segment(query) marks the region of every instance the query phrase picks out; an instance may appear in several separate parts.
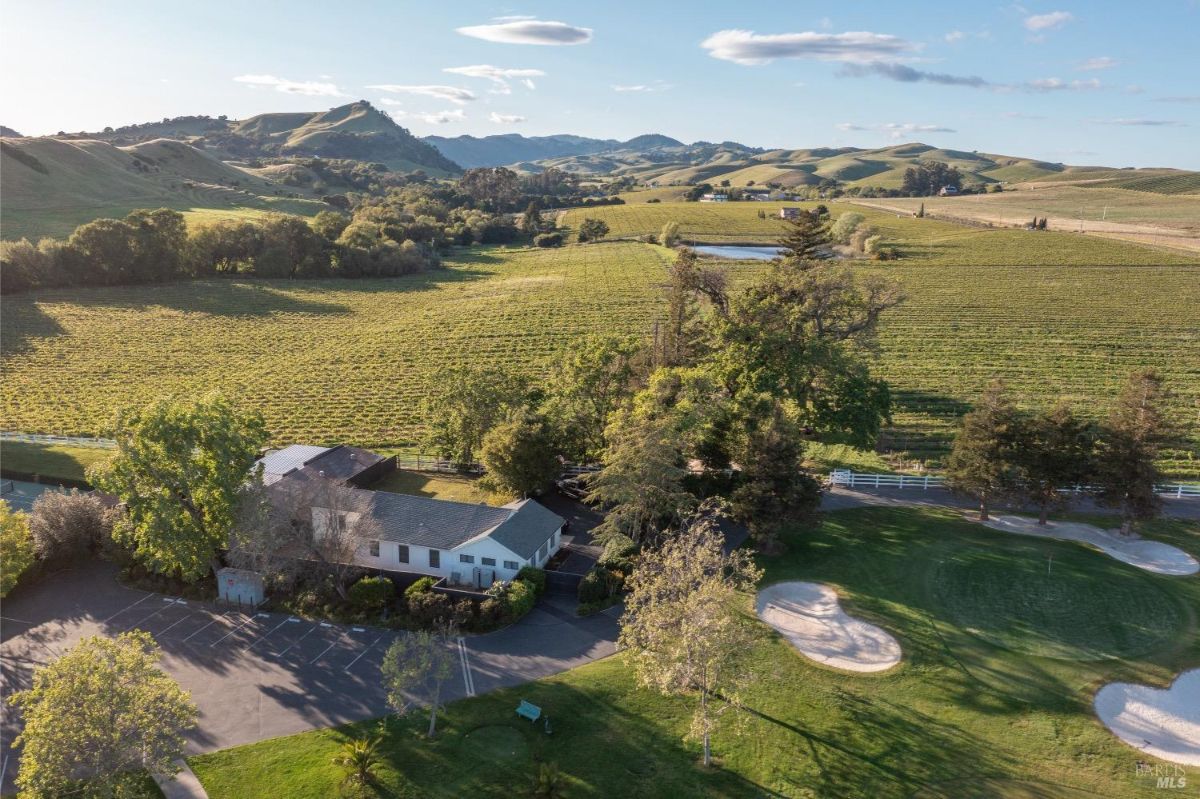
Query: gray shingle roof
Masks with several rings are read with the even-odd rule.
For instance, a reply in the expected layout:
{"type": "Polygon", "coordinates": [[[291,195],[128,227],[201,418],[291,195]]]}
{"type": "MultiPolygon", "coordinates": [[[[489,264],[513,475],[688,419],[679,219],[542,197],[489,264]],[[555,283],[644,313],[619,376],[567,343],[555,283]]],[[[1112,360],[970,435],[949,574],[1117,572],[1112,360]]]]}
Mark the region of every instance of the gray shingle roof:
{"type": "Polygon", "coordinates": [[[550,538],[554,532],[562,527],[566,521],[536,501],[528,499],[504,506],[512,511],[511,515],[492,532],[489,536],[523,558],[530,558],[537,552],[538,548],[550,538]]]}
{"type": "Polygon", "coordinates": [[[319,507],[334,503],[339,511],[369,514],[378,525],[370,536],[402,544],[451,550],[485,533],[523,559],[531,558],[546,540],[565,523],[563,519],[533,500],[525,500],[502,507],[456,502],[388,492],[373,491],[338,485],[322,479],[311,466],[292,473],[271,485],[270,491],[282,500],[290,494],[302,497],[309,491],[309,502],[319,507]],[[313,489],[323,485],[319,492],[313,489]]]}
{"type": "Polygon", "coordinates": [[[322,471],[325,477],[338,480],[350,480],[365,470],[385,460],[385,457],[363,449],[342,445],[328,449],[307,462],[306,468],[322,471]]]}

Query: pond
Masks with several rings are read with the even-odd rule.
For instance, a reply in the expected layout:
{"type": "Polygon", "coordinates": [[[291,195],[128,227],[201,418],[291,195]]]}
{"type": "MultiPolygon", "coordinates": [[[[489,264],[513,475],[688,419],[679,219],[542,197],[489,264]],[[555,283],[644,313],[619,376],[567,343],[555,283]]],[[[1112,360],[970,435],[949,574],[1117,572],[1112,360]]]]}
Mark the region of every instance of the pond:
{"type": "Polygon", "coordinates": [[[769,261],[779,256],[779,248],[775,246],[768,246],[702,245],[692,248],[701,256],[740,260],[756,260],[769,261]]]}

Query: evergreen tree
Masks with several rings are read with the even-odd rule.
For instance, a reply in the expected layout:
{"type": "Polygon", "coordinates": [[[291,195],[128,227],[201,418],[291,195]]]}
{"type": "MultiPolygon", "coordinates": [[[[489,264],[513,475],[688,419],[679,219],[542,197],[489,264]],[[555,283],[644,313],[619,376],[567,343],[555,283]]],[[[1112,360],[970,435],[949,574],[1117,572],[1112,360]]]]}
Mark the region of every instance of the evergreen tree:
{"type": "Polygon", "coordinates": [[[1064,502],[1065,495],[1060,490],[1082,484],[1089,479],[1095,441],[1092,426],[1076,417],[1068,403],[1060,403],[1051,410],[1029,420],[1022,426],[1017,446],[1017,457],[1021,471],[1022,492],[1030,502],[1039,508],[1039,525],[1045,525],[1050,510],[1064,502]]]}
{"type": "Polygon", "coordinates": [[[807,268],[821,259],[824,252],[828,249],[830,242],[827,218],[816,211],[801,211],[797,217],[787,220],[787,227],[783,236],[778,242],[786,262],[807,268]]]}
{"type": "Polygon", "coordinates": [[[1170,439],[1171,429],[1163,411],[1165,396],[1161,377],[1152,370],[1142,370],[1131,374],[1102,430],[1097,468],[1098,500],[1102,505],[1118,509],[1122,516],[1121,534],[1130,534],[1136,521],[1154,518],[1161,510],[1161,500],[1153,489],[1162,476],[1156,464],[1161,449],[1170,439]]]}
{"type": "Polygon", "coordinates": [[[522,217],[520,228],[521,233],[530,238],[534,237],[541,232],[540,204],[537,199],[533,199],[529,203],[522,217]]]}
{"type": "Polygon", "coordinates": [[[1020,419],[1009,399],[1003,382],[995,379],[986,389],[971,412],[964,415],[947,462],[946,483],[952,490],[975,497],[979,503],[980,521],[989,520],[989,506],[992,501],[1013,493],[1019,486],[1019,471],[1014,455],[1014,440],[1019,435],[1020,419]]]}

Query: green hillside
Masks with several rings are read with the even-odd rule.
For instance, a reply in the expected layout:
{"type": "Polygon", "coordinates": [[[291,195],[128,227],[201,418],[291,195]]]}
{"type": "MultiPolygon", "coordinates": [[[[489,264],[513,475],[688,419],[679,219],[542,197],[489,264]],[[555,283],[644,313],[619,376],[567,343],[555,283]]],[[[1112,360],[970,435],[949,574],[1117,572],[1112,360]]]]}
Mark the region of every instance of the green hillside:
{"type": "Polygon", "coordinates": [[[7,239],[68,235],[77,225],[105,216],[120,217],[139,207],[167,207],[183,211],[280,211],[313,215],[326,206],[316,199],[223,162],[188,145],[169,139],[154,139],[123,147],[96,140],[41,137],[0,140],[0,171],[3,175],[3,191],[0,195],[0,235],[7,239]]]}

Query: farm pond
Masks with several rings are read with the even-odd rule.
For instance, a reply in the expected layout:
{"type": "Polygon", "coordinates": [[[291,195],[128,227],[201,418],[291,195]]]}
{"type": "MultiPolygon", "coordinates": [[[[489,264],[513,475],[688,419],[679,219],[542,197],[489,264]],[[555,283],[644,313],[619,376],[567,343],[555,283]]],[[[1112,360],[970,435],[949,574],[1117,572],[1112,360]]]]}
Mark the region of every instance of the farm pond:
{"type": "Polygon", "coordinates": [[[757,260],[768,261],[778,257],[780,250],[775,246],[700,245],[693,248],[699,255],[718,258],[738,260],[757,260]]]}

